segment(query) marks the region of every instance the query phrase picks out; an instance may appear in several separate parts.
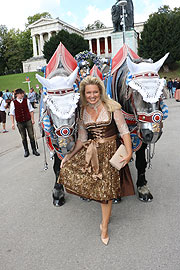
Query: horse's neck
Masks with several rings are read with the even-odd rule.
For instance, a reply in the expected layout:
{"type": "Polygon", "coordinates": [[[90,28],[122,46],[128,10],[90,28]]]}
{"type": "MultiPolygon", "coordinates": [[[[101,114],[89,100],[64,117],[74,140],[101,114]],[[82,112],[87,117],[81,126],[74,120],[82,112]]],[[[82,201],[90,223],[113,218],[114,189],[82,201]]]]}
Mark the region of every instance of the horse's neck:
{"type": "Polygon", "coordinates": [[[115,90],[115,100],[121,104],[123,110],[128,113],[133,114],[133,110],[132,108],[130,99],[127,100],[126,95],[127,97],[127,89],[123,89],[124,85],[124,80],[126,79],[127,75],[127,67],[125,62],[120,69],[118,71],[116,75],[115,90]]]}
{"type": "Polygon", "coordinates": [[[131,104],[130,100],[126,100],[125,102],[123,101],[121,102],[120,100],[120,103],[122,107],[123,110],[128,113],[133,114],[134,114],[131,104]]]}

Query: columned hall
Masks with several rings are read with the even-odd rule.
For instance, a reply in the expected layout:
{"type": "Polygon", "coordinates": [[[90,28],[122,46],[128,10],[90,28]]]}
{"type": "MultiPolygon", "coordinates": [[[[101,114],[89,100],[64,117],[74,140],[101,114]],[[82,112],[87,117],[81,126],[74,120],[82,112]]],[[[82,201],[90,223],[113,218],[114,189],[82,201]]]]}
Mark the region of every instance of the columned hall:
{"type": "MultiPolygon", "coordinates": [[[[41,19],[35,22],[29,26],[31,33],[33,45],[33,57],[23,62],[23,72],[27,72],[36,71],[41,67],[45,66],[47,63],[43,56],[43,51],[44,43],[50,39],[54,35],[63,29],[68,31],[70,33],[75,33],[82,36],[86,40],[88,40],[89,44],[89,50],[94,53],[103,58],[111,58],[112,54],[112,37],[113,27],[110,27],[99,29],[87,31],[82,31],[66,23],[58,18],[52,19],[41,18],[41,19]]],[[[135,30],[139,36],[143,29],[143,23],[138,23],[140,24],[135,24],[135,30]]]]}

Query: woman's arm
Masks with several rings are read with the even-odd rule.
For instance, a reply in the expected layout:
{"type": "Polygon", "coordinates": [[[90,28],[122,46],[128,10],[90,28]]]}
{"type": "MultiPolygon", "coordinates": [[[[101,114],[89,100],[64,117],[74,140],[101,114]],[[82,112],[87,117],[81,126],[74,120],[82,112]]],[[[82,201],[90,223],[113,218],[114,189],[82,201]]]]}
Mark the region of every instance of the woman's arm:
{"type": "Polygon", "coordinates": [[[124,166],[131,160],[132,154],[132,144],[130,135],[129,130],[123,115],[121,110],[115,110],[114,114],[114,118],[119,132],[120,132],[120,135],[123,141],[127,151],[127,155],[123,160],[122,158],[121,162],[125,162],[124,166]]]}
{"type": "Polygon", "coordinates": [[[132,145],[131,138],[129,133],[125,134],[122,136],[123,141],[127,151],[127,155],[124,159],[123,158],[121,162],[125,162],[124,166],[129,163],[130,159],[131,161],[132,153],[132,145]]]}

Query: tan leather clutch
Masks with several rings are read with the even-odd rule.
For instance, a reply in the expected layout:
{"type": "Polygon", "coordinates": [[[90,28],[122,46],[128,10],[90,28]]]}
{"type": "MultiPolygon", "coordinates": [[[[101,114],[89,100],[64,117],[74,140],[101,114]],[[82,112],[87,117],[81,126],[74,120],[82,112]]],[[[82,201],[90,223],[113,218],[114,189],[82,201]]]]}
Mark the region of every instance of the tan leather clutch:
{"type": "Polygon", "coordinates": [[[127,157],[127,152],[125,146],[122,144],[121,144],[115,153],[109,161],[112,166],[119,170],[123,167],[124,163],[125,162],[120,162],[126,155],[127,157]]]}

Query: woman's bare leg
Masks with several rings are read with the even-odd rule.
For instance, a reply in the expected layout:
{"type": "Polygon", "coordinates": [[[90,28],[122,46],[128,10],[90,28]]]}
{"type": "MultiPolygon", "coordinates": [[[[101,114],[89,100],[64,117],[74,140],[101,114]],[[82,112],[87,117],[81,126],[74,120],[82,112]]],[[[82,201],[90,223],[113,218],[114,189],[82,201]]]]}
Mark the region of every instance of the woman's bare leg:
{"type": "Polygon", "coordinates": [[[111,214],[112,206],[112,199],[110,202],[109,200],[107,204],[101,204],[102,214],[102,232],[101,237],[103,238],[107,238],[108,236],[108,225],[111,214]]]}

